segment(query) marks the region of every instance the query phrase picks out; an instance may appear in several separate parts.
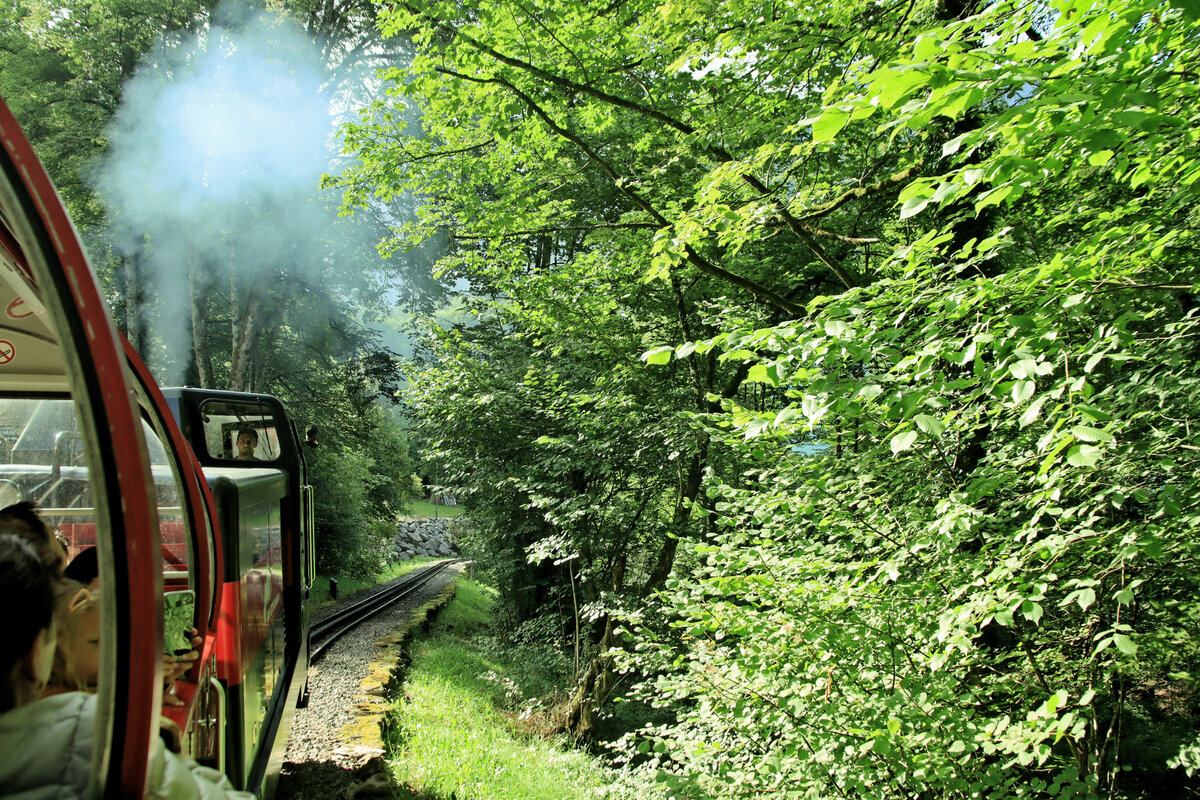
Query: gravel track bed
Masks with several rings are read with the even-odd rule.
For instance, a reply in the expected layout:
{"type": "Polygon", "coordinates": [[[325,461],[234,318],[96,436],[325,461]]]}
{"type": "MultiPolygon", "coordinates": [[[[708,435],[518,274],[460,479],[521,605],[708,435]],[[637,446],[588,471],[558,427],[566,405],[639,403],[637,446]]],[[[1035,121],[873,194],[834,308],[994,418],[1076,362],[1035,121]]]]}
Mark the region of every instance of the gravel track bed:
{"type": "MultiPolygon", "coordinates": [[[[298,762],[318,762],[341,761],[336,751],[343,744],[340,738],[341,728],[354,719],[351,709],[361,681],[367,675],[376,650],[376,641],[408,621],[414,611],[427,603],[459,575],[452,567],[440,573],[415,592],[345,634],[326,651],[321,661],[309,669],[310,698],[308,708],[296,709],[285,759],[285,771],[298,762]]],[[[337,606],[322,612],[321,618],[327,617],[343,603],[352,600],[348,598],[337,606]]]]}

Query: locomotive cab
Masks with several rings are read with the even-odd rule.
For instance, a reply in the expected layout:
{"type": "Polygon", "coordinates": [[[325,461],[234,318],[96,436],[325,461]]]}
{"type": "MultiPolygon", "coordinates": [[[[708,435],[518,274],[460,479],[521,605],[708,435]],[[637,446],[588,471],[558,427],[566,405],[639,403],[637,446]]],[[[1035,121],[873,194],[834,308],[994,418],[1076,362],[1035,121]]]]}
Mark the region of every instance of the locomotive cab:
{"type": "Polygon", "coordinates": [[[189,388],[167,388],[162,392],[200,463],[214,503],[223,544],[222,598],[218,648],[218,675],[226,687],[227,729],[236,733],[228,738],[226,772],[238,787],[270,792],[282,764],[283,747],[272,747],[272,742],[285,742],[292,717],[306,683],[309,646],[307,604],[313,577],[312,487],[307,483],[306,466],[297,432],[281,403],[271,396],[189,388]],[[243,441],[251,435],[255,443],[252,452],[247,452],[243,441]]]}

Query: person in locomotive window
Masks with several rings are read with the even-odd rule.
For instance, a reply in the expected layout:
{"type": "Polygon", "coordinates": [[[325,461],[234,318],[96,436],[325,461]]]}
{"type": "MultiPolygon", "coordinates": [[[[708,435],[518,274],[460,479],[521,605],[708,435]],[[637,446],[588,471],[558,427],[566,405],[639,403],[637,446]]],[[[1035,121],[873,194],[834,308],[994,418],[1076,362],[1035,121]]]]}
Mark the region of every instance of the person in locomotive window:
{"type": "Polygon", "coordinates": [[[238,431],[236,442],[238,453],[235,460],[247,460],[254,461],[259,460],[255,454],[258,443],[258,433],[252,428],[244,428],[238,431]]]}
{"type": "MultiPolygon", "coordinates": [[[[97,715],[97,696],[82,692],[67,692],[39,698],[51,674],[58,616],[70,605],[63,601],[65,584],[54,565],[48,564],[28,542],[11,533],[11,528],[0,523],[0,608],[21,609],[21,613],[0,615],[0,753],[0,794],[5,796],[50,797],[72,800],[86,796],[97,715]]],[[[149,754],[147,798],[200,798],[204,800],[251,800],[252,795],[234,790],[223,774],[170,751],[156,737],[149,754]]]]}

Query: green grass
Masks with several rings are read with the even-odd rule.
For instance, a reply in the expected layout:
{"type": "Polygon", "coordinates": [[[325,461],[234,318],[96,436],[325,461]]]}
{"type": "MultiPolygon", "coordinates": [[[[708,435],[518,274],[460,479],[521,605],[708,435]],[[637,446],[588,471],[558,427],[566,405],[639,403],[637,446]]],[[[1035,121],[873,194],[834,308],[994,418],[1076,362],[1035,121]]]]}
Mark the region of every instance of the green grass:
{"type": "Polygon", "coordinates": [[[391,564],[375,575],[374,580],[366,581],[342,575],[329,576],[325,575],[316,575],[311,593],[310,608],[315,611],[330,605],[333,601],[329,595],[329,584],[331,577],[338,579],[339,599],[345,598],[355,593],[388,581],[412,571],[418,567],[436,560],[429,558],[415,558],[408,561],[391,564]]]}
{"type": "Polygon", "coordinates": [[[599,760],[571,747],[564,737],[552,734],[547,711],[530,702],[518,684],[540,683],[538,663],[530,664],[525,654],[497,646],[489,631],[494,590],[461,578],[454,599],[440,614],[428,638],[414,647],[412,663],[404,683],[404,697],[392,705],[389,763],[397,780],[422,800],[552,800],[607,797],[608,772],[599,760]],[[521,710],[527,705],[535,710],[522,719],[521,710]]]}
{"type": "Polygon", "coordinates": [[[456,518],[462,515],[464,511],[463,506],[436,506],[424,500],[413,500],[410,504],[412,508],[412,513],[405,516],[411,518],[435,517],[440,518],[456,518]]]}

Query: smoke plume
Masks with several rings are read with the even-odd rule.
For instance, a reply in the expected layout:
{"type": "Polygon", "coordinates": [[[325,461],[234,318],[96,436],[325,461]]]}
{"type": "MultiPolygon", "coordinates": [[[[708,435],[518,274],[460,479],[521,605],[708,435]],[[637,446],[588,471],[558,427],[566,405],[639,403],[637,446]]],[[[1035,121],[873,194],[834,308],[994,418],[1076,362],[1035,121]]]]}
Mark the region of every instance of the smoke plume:
{"type": "Polygon", "coordinates": [[[119,250],[137,258],[154,299],[147,312],[155,348],[142,354],[163,384],[181,384],[192,344],[188,314],[190,289],[198,280],[209,287],[264,279],[338,291],[337,272],[359,257],[377,259],[373,245],[377,234],[357,220],[336,217],[335,198],[322,197],[317,189],[321,173],[328,171],[336,145],[334,120],[318,46],[284,18],[258,15],[213,24],[188,41],[160,45],[142,64],[124,91],[122,105],[108,133],[112,150],[95,175],[98,189],[109,211],[119,250]]]}

